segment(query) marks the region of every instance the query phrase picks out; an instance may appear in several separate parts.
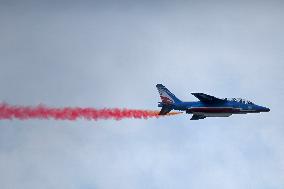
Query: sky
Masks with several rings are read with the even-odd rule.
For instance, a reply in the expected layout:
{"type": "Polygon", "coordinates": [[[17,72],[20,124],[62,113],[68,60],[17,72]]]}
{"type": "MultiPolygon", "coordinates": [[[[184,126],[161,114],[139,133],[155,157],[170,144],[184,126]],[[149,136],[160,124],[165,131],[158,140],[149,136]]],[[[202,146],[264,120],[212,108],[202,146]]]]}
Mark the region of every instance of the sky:
{"type": "Polygon", "coordinates": [[[234,115],[228,118],[208,118],[198,121],[190,121],[190,115],[185,114],[157,119],[139,120],[139,119],[88,121],[84,120],[72,121],[37,120],[0,120],[0,189],[33,188],[106,189],[110,188],[125,189],[163,188],[222,189],[252,189],[284,189],[284,114],[282,108],[284,104],[284,58],[283,53],[284,36],[284,5],[282,1],[134,1],[127,0],[117,1],[45,1],[41,0],[13,1],[0,0],[0,101],[16,105],[34,105],[43,104],[54,107],[72,106],[101,108],[112,107],[158,110],[157,103],[160,99],[155,84],[161,83],[168,87],[179,99],[186,101],[197,100],[189,93],[194,92],[202,92],[222,98],[229,97],[241,97],[272,109],[269,113],[242,115],[234,115]]]}

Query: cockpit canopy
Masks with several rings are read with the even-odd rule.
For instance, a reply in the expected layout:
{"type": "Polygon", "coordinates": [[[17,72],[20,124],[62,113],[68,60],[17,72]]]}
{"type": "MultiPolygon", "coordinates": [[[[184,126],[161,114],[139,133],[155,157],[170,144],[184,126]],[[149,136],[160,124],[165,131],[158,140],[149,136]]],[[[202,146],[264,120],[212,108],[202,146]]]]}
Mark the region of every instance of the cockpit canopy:
{"type": "Polygon", "coordinates": [[[224,100],[234,101],[237,102],[245,104],[254,104],[254,103],[248,100],[240,98],[225,98],[224,100]]]}

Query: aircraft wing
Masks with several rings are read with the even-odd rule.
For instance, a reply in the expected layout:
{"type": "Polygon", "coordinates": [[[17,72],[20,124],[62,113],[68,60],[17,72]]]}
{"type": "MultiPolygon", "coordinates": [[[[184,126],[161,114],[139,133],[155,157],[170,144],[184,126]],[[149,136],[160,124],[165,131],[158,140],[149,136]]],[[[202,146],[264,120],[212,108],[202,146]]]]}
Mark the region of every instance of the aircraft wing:
{"type": "Polygon", "coordinates": [[[225,102],[225,100],[223,99],[217,98],[213,96],[202,93],[190,93],[193,95],[201,101],[207,103],[218,103],[225,102]]]}
{"type": "Polygon", "coordinates": [[[206,117],[202,115],[193,114],[192,118],[189,120],[194,120],[205,119],[206,117]]]}

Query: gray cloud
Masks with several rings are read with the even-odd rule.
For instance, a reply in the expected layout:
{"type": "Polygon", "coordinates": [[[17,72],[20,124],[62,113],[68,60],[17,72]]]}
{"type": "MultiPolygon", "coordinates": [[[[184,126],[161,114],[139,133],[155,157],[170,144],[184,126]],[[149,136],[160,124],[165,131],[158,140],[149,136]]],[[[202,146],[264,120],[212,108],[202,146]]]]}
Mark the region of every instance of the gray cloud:
{"type": "Polygon", "coordinates": [[[138,2],[123,1],[114,3],[110,1],[58,2],[30,1],[23,3],[3,0],[0,13],[0,84],[1,88],[0,99],[13,104],[33,105],[43,103],[53,106],[73,106],[154,108],[159,100],[155,87],[155,83],[164,83],[182,100],[195,100],[189,93],[195,91],[205,92],[222,97],[244,97],[272,108],[270,113],[258,115],[235,116],[225,119],[207,119],[192,123],[187,115],[166,118],[146,120],[100,121],[96,122],[80,121],[0,121],[0,174],[1,188],[198,188],[281,188],[284,184],[283,124],[281,108],[283,104],[283,25],[283,2],[225,2],[219,3],[184,1],[172,2],[152,1],[138,2]]]}

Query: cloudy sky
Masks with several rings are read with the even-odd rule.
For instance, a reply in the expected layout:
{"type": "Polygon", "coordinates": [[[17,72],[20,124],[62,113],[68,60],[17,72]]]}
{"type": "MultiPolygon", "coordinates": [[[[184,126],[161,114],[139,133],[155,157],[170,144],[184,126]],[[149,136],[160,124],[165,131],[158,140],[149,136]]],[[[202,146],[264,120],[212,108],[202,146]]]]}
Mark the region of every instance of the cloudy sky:
{"type": "Polygon", "coordinates": [[[157,109],[157,103],[160,99],[155,87],[158,82],[164,84],[182,100],[196,100],[189,92],[203,92],[220,97],[243,97],[270,108],[270,113],[247,115],[235,115],[228,118],[209,118],[198,121],[190,121],[190,116],[185,114],[172,117],[145,120],[97,121],[55,121],[51,120],[9,121],[0,121],[0,189],[28,188],[105,189],[113,188],[124,189],[164,188],[219,189],[252,189],[284,189],[284,114],[282,108],[284,104],[284,46],[284,5],[282,1],[113,1],[11,1],[0,0],[0,100],[11,104],[26,105],[36,105],[40,103],[56,107],[73,106],[102,108],[107,107],[120,107],[150,109],[157,109]]]}

